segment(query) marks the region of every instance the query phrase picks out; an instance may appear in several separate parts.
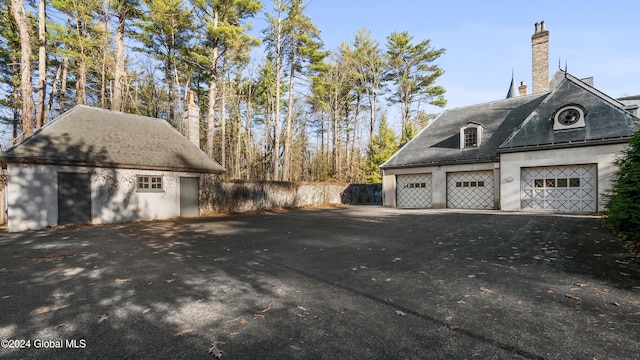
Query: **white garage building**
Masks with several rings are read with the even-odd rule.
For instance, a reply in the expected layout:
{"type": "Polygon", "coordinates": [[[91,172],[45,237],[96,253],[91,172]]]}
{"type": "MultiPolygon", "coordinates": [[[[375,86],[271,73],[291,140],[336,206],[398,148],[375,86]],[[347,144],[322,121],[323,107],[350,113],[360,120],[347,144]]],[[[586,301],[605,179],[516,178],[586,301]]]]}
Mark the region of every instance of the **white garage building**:
{"type": "Polygon", "coordinates": [[[533,94],[528,94],[523,82],[517,90],[513,80],[506,99],[449,110],[445,111],[380,167],[383,173],[383,205],[396,207],[423,208],[500,209],[509,211],[532,210],[585,213],[603,211],[616,171],[615,161],[622,153],[629,139],[637,129],[637,106],[632,98],[616,100],[593,87],[593,79],[579,79],[560,69],[549,82],[548,72],[548,47],[549,33],[541,22],[532,37],[533,63],[533,94]]]}
{"type": "Polygon", "coordinates": [[[637,128],[637,120],[630,108],[565,72],[560,71],[553,77],[551,91],[513,97],[502,100],[445,111],[418,135],[381,166],[383,173],[383,203],[387,206],[427,208],[500,209],[509,211],[528,210],[586,213],[602,211],[616,171],[614,163],[637,128]]]}

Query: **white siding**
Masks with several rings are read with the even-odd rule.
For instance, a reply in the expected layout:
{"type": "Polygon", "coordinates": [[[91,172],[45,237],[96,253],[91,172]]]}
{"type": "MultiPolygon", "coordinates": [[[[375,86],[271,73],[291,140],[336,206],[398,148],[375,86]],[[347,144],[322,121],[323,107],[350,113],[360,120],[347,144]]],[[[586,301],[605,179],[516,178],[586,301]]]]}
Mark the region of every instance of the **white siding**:
{"type": "Polygon", "coordinates": [[[144,220],[163,219],[180,216],[179,195],[179,176],[200,176],[200,174],[180,172],[77,167],[9,164],[7,169],[8,181],[7,189],[8,227],[9,231],[19,231],[44,228],[57,225],[58,219],[57,197],[58,193],[57,175],[58,171],[71,172],[91,172],[92,212],[92,223],[109,223],[144,220]],[[163,177],[163,192],[136,192],[136,175],[154,175],[163,177]]]}
{"type": "Polygon", "coordinates": [[[521,210],[521,168],[576,165],[581,164],[595,164],[597,168],[597,211],[604,211],[607,197],[611,189],[617,168],[614,162],[626,147],[625,143],[608,145],[562,149],[531,151],[515,153],[507,153],[501,154],[500,162],[501,174],[500,182],[501,194],[501,210],[516,211],[521,210]]]}
{"type": "Polygon", "coordinates": [[[474,164],[467,164],[443,166],[419,167],[413,168],[387,169],[383,170],[383,206],[399,206],[396,195],[397,191],[396,177],[404,175],[431,174],[431,180],[432,208],[446,208],[447,204],[447,173],[455,172],[476,171],[489,171],[493,172],[494,179],[493,183],[494,203],[497,204],[499,191],[497,187],[498,181],[499,167],[499,163],[478,163],[474,164]]]}

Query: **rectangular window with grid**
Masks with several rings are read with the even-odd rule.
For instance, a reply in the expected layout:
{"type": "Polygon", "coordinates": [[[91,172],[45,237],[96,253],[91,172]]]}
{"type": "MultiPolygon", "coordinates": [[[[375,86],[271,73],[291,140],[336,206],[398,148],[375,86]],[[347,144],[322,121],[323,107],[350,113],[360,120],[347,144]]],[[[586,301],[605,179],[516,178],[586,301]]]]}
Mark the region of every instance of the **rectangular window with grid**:
{"type": "Polygon", "coordinates": [[[162,176],[158,176],[138,175],[137,178],[137,192],[163,192],[163,181],[162,176]]]}
{"type": "Polygon", "coordinates": [[[465,129],[464,130],[464,146],[465,148],[472,147],[477,147],[478,139],[477,140],[477,135],[478,133],[477,128],[467,128],[465,129]]]}

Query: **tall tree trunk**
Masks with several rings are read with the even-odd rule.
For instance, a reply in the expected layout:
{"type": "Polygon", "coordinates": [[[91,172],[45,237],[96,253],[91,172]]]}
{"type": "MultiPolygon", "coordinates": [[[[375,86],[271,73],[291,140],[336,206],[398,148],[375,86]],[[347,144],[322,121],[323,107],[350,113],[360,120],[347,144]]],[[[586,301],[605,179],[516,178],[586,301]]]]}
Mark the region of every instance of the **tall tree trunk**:
{"type": "Polygon", "coordinates": [[[68,65],[69,60],[66,55],[63,59],[62,68],[62,72],[60,92],[59,101],[60,114],[64,113],[66,110],[65,106],[66,98],[67,87],[68,65]]]}
{"type": "Polygon", "coordinates": [[[273,180],[278,182],[279,178],[280,152],[280,101],[281,91],[280,87],[281,79],[281,72],[282,38],[282,27],[280,19],[280,12],[279,16],[276,34],[276,43],[275,66],[275,91],[276,93],[274,101],[275,105],[274,134],[273,153],[274,157],[273,164],[273,180]]]}
{"type": "Polygon", "coordinates": [[[76,83],[76,105],[82,105],[86,104],[86,64],[83,53],[76,61],[78,75],[76,83]]]}
{"type": "Polygon", "coordinates": [[[208,103],[207,128],[207,152],[209,156],[213,157],[214,149],[214,141],[215,119],[215,108],[217,93],[217,82],[215,74],[212,73],[209,83],[209,89],[208,94],[209,98],[208,103]]]}
{"type": "Polygon", "coordinates": [[[355,157],[356,151],[356,147],[358,136],[358,131],[360,111],[361,94],[359,92],[356,99],[353,129],[353,135],[351,141],[350,158],[348,159],[349,171],[349,180],[352,181],[355,177],[355,169],[356,161],[355,157]]]}
{"type": "Polygon", "coordinates": [[[45,113],[45,119],[48,119],[49,114],[53,105],[53,101],[57,90],[57,86],[61,76],[63,66],[62,62],[58,67],[52,86],[51,92],[50,92],[48,104],[45,113]]]}
{"type": "Polygon", "coordinates": [[[12,139],[16,140],[18,136],[18,132],[20,121],[20,112],[17,106],[18,103],[19,105],[20,93],[20,89],[17,87],[15,87],[12,94],[14,103],[13,110],[12,133],[12,139]]]}
{"type": "Polygon", "coordinates": [[[42,127],[46,121],[45,113],[46,103],[45,99],[47,79],[46,73],[47,67],[46,44],[46,7],[45,0],[39,0],[38,21],[38,44],[39,48],[38,71],[38,98],[36,120],[36,128],[42,127]]]}
{"type": "MultiPolygon", "coordinates": [[[[76,60],[77,73],[76,88],[76,105],[82,105],[86,104],[86,86],[87,64],[86,62],[87,58],[86,52],[84,46],[80,40],[79,55],[76,60]]],[[[87,31],[86,26],[88,25],[78,20],[77,26],[77,30],[78,36],[82,39],[87,39],[87,31]]]]}
{"type": "Polygon", "coordinates": [[[245,130],[246,133],[245,138],[245,145],[246,159],[245,163],[246,171],[245,180],[249,181],[251,178],[252,170],[254,163],[252,147],[253,140],[252,129],[252,123],[253,113],[252,108],[251,95],[252,91],[249,91],[249,94],[247,94],[247,100],[245,116],[246,117],[245,130]]]}
{"type": "Polygon", "coordinates": [[[295,49],[292,49],[290,62],[289,87],[288,105],[284,138],[283,156],[282,179],[289,182],[291,179],[290,169],[291,165],[291,132],[293,108],[294,97],[293,95],[295,67],[296,54],[295,49]]]}
{"type": "Polygon", "coordinates": [[[32,80],[31,67],[31,37],[27,20],[22,0],[11,0],[10,6],[12,14],[16,22],[20,38],[21,55],[20,64],[20,92],[22,103],[22,119],[21,123],[22,133],[24,137],[31,135],[33,132],[34,121],[32,95],[33,90],[31,80],[32,80]]]}
{"type": "Polygon", "coordinates": [[[111,105],[111,109],[117,111],[123,111],[123,90],[125,67],[125,49],[124,44],[125,22],[125,11],[122,9],[118,15],[118,22],[115,41],[116,41],[116,53],[114,75],[113,95],[111,105]]]}
{"type": "Polygon", "coordinates": [[[227,145],[226,136],[226,86],[225,88],[226,81],[223,81],[221,85],[222,85],[221,98],[220,123],[221,141],[221,163],[222,167],[226,167],[226,149],[227,145]]]}
{"type": "MultiPolygon", "coordinates": [[[[213,158],[214,146],[215,115],[215,109],[217,93],[217,72],[218,48],[213,48],[211,56],[211,63],[209,83],[208,115],[207,116],[207,153],[213,158]]],[[[213,26],[217,28],[218,27],[219,17],[217,11],[214,11],[213,18],[213,26]]]]}

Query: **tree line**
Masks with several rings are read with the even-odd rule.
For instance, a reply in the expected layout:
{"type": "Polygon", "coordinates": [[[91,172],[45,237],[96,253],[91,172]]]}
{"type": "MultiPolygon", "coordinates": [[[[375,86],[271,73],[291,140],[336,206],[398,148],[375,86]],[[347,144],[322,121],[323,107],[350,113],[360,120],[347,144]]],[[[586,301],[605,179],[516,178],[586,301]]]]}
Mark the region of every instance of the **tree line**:
{"type": "Polygon", "coordinates": [[[379,182],[378,166],[396,150],[399,143],[408,142],[433,116],[428,110],[445,106],[444,89],[436,83],[443,71],[435,62],[446,50],[433,47],[428,39],[416,42],[410,32],[392,32],[383,46],[363,28],[335,49],[325,50],[320,31],[307,13],[303,0],[272,0],[266,8],[259,0],[39,0],[35,3],[22,0],[0,0],[0,119],[15,143],[78,103],[164,119],[180,131],[188,92],[193,91],[201,112],[201,148],[228,169],[228,178],[250,180],[379,182]],[[386,106],[396,107],[402,133],[395,136],[386,119],[386,106]],[[264,18],[264,29],[254,29],[250,21],[264,18]]]}

